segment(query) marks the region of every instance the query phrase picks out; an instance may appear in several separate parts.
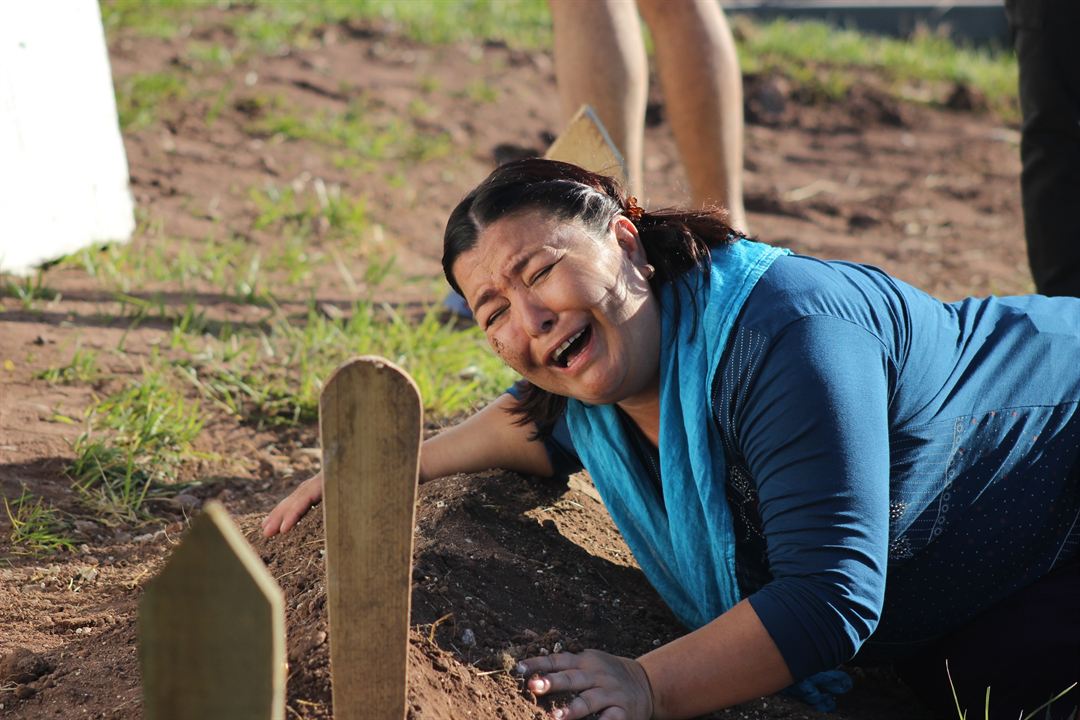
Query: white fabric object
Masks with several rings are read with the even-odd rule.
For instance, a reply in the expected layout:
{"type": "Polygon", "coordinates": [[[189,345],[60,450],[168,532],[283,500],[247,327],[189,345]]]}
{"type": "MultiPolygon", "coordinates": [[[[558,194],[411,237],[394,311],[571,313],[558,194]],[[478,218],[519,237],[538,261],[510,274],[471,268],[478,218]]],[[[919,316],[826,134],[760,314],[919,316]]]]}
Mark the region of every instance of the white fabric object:
{"type": "Polygon", "coordinates": [[[126,156],[120,133],[102,20],[96,0],[6,0],[0,3],[0,272],[26,274],[42,262],[54,259],[98,241],[128,241],[135,227],[126,156]]]}

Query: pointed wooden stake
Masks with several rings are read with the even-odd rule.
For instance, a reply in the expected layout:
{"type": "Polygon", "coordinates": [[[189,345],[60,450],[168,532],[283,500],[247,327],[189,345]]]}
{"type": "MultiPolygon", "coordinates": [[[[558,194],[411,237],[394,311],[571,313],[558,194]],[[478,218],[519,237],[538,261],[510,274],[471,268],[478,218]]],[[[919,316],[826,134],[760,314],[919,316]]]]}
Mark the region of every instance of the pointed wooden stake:
{"type": "Polygon", "coordinates": [[[193,522],[183,542],[177,547],[158,576],[149,582],[140,604],[138,630],[144,697],[144,715],[147,720],[280,720],[284,718],[286,674],[284,602],[280,588],[219,503],[211,502],[193,522]]]}
{"type": "Polygon", "coordinates": [[[628,174],[623,156],[613,142],[597,116],[590,106],[583,105],[545,154],[545,158],[573,163],[593,172],[615,177],[623,184],[627,184],[628,174]]]}
{"type": "Polygon", "coordinates": [[[422,429],[422,408],[417,387],[407,374],[383,358],[365,357],[348,362],[336,370],[327,383],[320,400],[320,426],[323,456],[327,583],[334,716],[339,720],[402,720],[405,715],[413,527],[422,429]]]}

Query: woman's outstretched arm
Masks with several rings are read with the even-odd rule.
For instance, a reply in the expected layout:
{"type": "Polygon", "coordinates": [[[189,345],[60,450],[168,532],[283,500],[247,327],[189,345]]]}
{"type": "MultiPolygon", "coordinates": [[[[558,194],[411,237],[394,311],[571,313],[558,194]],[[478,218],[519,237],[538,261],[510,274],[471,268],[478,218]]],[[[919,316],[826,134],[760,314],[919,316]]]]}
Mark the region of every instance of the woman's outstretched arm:
{"type": "MultiPolygon", "coordinates": [[[[543,477],[551,476],[553,469],[543,442],[529,440],[534,427],[515,425],[516,416],[509,412],[518,402],[511,394],[504,394],[486,407],[462,422],[439,433],[422,444],[420,456],[420,483],[452,474],[500,468],[543,477]]],[[[262,524],[263,535],[268,537],[290,530],[314,505],[321,501],[323,492],[323,478],[321,472],[302,483],[270,512],[262,524]]]]}

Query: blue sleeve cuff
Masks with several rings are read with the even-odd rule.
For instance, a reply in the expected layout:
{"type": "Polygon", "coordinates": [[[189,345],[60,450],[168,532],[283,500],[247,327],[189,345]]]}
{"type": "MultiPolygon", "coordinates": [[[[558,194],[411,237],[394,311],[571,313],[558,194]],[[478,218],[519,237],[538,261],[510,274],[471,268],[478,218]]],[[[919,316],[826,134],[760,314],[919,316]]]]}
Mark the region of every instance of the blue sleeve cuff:
{"type": "MultiPolygon", "coordinates": [[[[575,450],[566,419],[564,414],[556,422],[548,436],[541,438],[553,470],[553,477],[565,477],[581,470],[583,466],[575,450]]],[[[520,401],[523,381],[519,381],[505,391],[520,401]]]]}

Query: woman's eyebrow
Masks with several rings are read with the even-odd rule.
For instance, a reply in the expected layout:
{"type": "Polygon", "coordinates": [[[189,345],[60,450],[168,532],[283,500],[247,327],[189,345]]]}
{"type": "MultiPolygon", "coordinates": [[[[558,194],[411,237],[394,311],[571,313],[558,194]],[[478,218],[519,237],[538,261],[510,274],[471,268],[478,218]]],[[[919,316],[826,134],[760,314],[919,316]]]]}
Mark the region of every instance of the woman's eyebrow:
{"type": "Polygon", "coordinates": [[[510,262],[510,270],[508,274],[510,276],[515,276],[521,273],[533,257],[542,251],[539,249],[533,249],[522,253],[519,257],[513,258],[510,262]]]}
{"type": "MultiPolygon", "coordinates": [[[[503,274],[506,277],[512,277],[520,274],[532,259],[534,257],[542,251],[542,249],[533,249],[524,252],[519,256],[511,258],[507,264],[509,270],[503,274]]],[[[489,287],[483,290],[472,305],[471,308],[474,313],[485,303],[492,299],[497,293],[496,289],[489,287]]]]}

